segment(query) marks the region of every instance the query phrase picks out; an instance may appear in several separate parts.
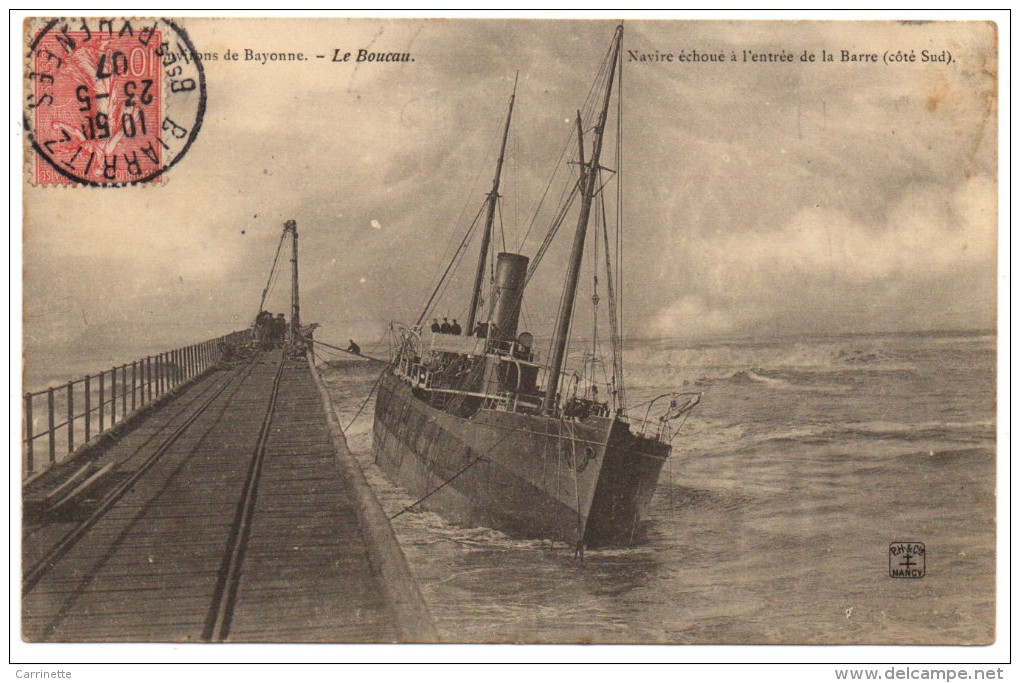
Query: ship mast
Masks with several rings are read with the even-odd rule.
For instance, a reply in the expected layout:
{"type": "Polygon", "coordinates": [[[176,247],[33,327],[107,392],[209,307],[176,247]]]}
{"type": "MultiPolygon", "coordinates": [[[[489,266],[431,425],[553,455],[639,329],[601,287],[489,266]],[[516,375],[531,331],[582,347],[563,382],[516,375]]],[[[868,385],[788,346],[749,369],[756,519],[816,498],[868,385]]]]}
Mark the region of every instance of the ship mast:
{"type": "Polygon", "coordinates": [[[583,190],[582,201],[555,330],[544,404],[544,411],[551,414],[556,408],[556,401],[577,288],[591,208],[599,176],[598,172],[611,93],[624,29],[621,24],[617,29],[608,62],[609,72],[602,108],[595,126],[591,160],[589,164],[581,166],[583,190]]]}
{"type": "Polygon", "coordinates": [[[509,102],[509,106],[503,134],[500,152],[497,163],[492,189],[488,196],[488,204],[487,213],[480,250],[478,263],[466,327],[467,335],[472,335],[475,326],[477,307],[483,284],[485,268],[498,198],[500,180],[516,92],[517,79],[515,75],[514,88],[509,102]]]}
{"type": "Polygon", "coordinates": [[[285,224],[284,234],[290,233],[292,238],[292,252],[291,259],[292,271],[291,294],[291,311],[290,338],[292,343],[296,342],[300,336],[300,312],[299,295],[298,272],[298,233],[296,227],[296,221],[292,220],[288,220],[285,224]]]}

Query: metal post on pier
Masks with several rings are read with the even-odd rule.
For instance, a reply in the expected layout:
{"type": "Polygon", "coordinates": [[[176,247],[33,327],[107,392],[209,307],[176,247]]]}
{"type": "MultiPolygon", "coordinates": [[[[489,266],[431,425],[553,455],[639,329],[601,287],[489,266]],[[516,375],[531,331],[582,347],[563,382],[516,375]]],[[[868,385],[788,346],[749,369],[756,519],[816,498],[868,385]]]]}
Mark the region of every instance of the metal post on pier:
{"type": "Polygon", "coordinates": [[[98,411],[99,411],[99,433],[103,432],[105,428],[105,390],[104,386],[105,380],[105,374],[102,370],[98,376],[99,382],[98,411]]]}
{"type": "Polygon", "coordinates": [[[73,388],[73,381],[68,381],[67,386],[67,432],[68,453],[74,452],[74,411],[73,388]]]}
{"type": "Polygon", "coordinates": [[[84,379],[84,413],[85,417],[84,434],[85,443],[89,442],[91,438],[91,377],[87,375],[84,379]]]}
{"type": "Polygon", "coordinates": [[[56,459],[55,453],[56,437],[54,426],[55,422],[54,417],[54,392],[52,387],[47,390],[48,410],[49,444],[49,463],[54,463],[56,459]]]}
{"type": "Polygon", "coordinates": [[[115,365],[111,370],[110,393],[111,398],[110,403],[111,407],[110,412],[110,426],[112,427],[116,424],[117,404],[117,369],[115,365]]]}
{"type": "Polygon", "coordinates": [[[28,473],[34,472],[34,450],[33,417],[33,395],[30,393],[26,393],[24,398],[25,402],[26,438],[26,462],[28,473]]]}
{"type": "Polygon", "coordinates": [[[131,408],[133,412],[137,407],[137,367],[138,361],[132,361],[131,386],[132,384],[131,399],[131,408]]]}
{"type": "Polygon", "coordinates": [[[151,402],[152,398],[152,387],[151,383],[152,379],[151,362],[151,356],[146,356],[144,367],[145,383],[145,391],[143,391],[143,402],[151,402]]]}
{"type": "Polygon", "coordinates": [[[121,390],[122,412],[121,410],[122,420],[126,416],[128,411],[127,392],[127,364],[124,364],[121,368],[121,390]]]}

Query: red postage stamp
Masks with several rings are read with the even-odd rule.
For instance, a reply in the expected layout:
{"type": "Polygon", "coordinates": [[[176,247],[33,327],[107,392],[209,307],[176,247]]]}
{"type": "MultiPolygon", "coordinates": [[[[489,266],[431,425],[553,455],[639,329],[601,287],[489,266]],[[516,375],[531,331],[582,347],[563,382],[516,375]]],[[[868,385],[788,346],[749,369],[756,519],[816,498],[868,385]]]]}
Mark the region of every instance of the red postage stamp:
{"type": "Polygon", "coordinates": [[[104,186],[121,186],[158,181],[186,152],[198,133],[205,107],[205,82],[202,65],[184,31],[171,21],[87,18],[78,20],[53,19],[38,27],[28,26],[30,46],[25,98],[25,132],[30,145],[31,180],[38,184],[82,184],[104,186]]]}

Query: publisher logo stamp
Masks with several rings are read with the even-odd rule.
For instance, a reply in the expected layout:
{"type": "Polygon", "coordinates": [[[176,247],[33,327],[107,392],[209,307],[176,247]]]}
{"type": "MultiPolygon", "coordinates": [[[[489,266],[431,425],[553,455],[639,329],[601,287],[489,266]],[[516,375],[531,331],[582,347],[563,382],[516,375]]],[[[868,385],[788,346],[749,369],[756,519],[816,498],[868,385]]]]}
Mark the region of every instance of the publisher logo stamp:
{"type": "Polygon", "coordinates": [[[36,184],[63,185],[122,186],[157,181],[184,156],[201,127],[206,98],[204,70],[184,30],[169,19],[82,19],[29,20],[26,29],[30,40],[25,91],[25,130],[32,154],[31,179],[36,184]]]}
{"type": "Polygon", "coordinates": [[[916,542],[892,542],[889,547],[889,574],[891,578],[919,579],[925,577],[926,567],[926,553],[924,543],[916,542]]]}

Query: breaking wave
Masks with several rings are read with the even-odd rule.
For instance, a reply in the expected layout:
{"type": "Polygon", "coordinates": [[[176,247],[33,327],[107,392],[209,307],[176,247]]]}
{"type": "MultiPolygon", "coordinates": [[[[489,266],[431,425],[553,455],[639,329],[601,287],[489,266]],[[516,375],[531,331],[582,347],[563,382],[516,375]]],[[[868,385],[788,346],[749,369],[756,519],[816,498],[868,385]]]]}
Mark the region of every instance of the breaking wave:
{"type": "MultiPolygon", "coordinates": [[[[912,359],[884,346],[878,342],[867,343],[857,340],[840,343],[730,344],[685,347],[676,342],[665,342],[636,344],[625,350],[626,371],[625,378],[628,387],[649,387],[669,384],[678,388],[686,386],[704,386],[726,380],[756,382],[778,388],[797,388],[797,383],[773,375],[779,373],[805,375],[833,373],[888,372],[914,369],[912,359]]],[[[820,386],[813,380],[807,380],[813,390],[841,391],[845,388],[839,385],[820,386]]]]}
{"type": "Polygon", "coordinates": [[[914,424],[910,424],[882,421],[872,421],[859,423],[849,423],[840,429],[840,435],[862,437],[883,440],[887,439],[908,440],[928,440],[941,439],[950,436],[957,438],[995,439],[995,421],[943,422],[931,421],[914,424]]]}

